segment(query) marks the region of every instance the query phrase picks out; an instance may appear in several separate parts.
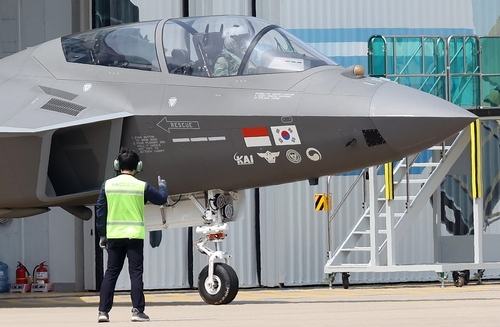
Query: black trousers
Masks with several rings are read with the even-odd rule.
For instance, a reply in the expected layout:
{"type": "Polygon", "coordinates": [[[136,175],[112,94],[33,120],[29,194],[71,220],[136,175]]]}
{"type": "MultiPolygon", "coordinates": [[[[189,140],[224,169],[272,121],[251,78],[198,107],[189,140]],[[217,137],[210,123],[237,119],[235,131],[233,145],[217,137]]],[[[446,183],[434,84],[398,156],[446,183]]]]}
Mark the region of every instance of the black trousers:
{"type": "Polygon", "coordinates": [[[108,255],[107,268],[101,285],[99,311],[109,312],[113,305],[114,293],[117,280],[124,264],[125,258],[128,257],[129,272],[131,284],[131,297],[133,308],[137,308],[140,312],[144,312],[145,303],[145,299],[143,291],[143,266],[144,256],[143,252],[144,244],[144,240],[140,239],[109,239],[107,251],[108,255]]]}

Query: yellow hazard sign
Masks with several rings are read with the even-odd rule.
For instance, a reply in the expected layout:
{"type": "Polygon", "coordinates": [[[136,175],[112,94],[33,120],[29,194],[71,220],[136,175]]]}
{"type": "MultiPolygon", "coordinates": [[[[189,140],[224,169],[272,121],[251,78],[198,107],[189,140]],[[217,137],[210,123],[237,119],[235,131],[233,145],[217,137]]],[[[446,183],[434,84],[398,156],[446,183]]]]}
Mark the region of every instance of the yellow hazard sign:
{"type": "Polygon", "coordinates": [[[315,209],[319,211],[322,210],[329,210],[329,202],[330,196],[329,198],[328,194],[315,194],[315,209]]]}

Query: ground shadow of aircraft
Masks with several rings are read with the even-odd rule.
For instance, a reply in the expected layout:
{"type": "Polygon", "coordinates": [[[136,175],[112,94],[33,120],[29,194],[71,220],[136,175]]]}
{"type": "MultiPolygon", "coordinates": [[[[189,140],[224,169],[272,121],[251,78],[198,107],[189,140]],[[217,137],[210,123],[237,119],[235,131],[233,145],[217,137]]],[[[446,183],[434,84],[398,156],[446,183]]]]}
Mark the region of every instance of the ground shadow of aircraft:
{"type": "MultiPolygon", "coordinates": [[[[224,239],[226,222],[234,217],[234,204],[239,190],[317,178],[396,160],[425,149],[452,136],[477,118],[465,110],[439,98],[383,79],[366,77],[361,66],[344,68],[276,25],[253,17],[237,16],[214,16],[165,20],[121,25],[78,33],[53,40],[0,60],[0,181],[0,218],[24,217],[44,212],[58,205],[81,219],[89,219],[93,213],[85,206],[95,204],[101,182],[114,174],[113,162],[121,146],[126,146],[136,151],[147,165],[140,178],[154,184],[159,174],[167,180],[171,199],[180,194],[191,200],[202,218],[198,232],[205,236],[197,244],[198,249],[209,256],[209,264],[199,275],[199,292],[207,303],[224,304],[232,301],[238,292],[238,279],[233,269],[225,263],[214,263],[214,259],[227,259],[227,254],[206,248],[206,242],[224,239]],[[226,30],[232,27],[245,31],[247,44],[233,55],[240,65],[233,75],[216,78],[215,67],[222,53],[230,44],[226,30]]],[[[162,223],[166,225],[165,208],[161,208],[162,223]]]]}

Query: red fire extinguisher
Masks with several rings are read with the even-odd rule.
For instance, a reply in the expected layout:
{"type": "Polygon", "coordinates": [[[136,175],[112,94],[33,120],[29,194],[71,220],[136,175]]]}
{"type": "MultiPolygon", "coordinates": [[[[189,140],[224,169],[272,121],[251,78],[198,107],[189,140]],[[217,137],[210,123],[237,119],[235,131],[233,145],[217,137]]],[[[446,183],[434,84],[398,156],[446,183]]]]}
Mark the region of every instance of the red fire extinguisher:
{"type": "Polygon", "coordinates": [[[16,271],[16,284],[28,284],[29,282],[28,277],[29,279],[30,275],[28,269],[20,262],[18,262],[18,265],[16,271]]]}
{"type": "Polygon", "coordinates": [[[48,284],[49,282],[47,265],[45,265],[45,261],[41,263],[34,268],[34,272],[33,274],[35,278],[35,282],[39,284],[48,284]]]}

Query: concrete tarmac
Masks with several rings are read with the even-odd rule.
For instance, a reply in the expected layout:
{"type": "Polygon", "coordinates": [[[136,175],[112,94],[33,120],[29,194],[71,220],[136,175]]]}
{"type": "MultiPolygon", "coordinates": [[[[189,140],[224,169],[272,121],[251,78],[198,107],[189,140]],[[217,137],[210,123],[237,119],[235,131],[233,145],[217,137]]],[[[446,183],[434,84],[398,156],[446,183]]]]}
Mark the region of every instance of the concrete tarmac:
{"type": "MultiPolygon", "coordinates": [[[[437,283],[398,285],[372,285],[368,286],[352,285],[348,290],[337,285],[331,289],[327,287],[268,289],[241,289],[232,304],[215,306],[205,304],[200,298],[197,291],[146,292],[146,312],[151,318],[150,322],[142,323],[148,326],[298,326],[314,327],[319,326],[382,327],[395,326],[399,327],[426,326],[461,326],[474,327],[500,326],[500,281],[485,281],[481,286],[474,283],[459,288],[447,283],[444,289],[437,283]]],[[[0,326],[38,326],[134,326],[140,323],[130,321],[131,311],[130,299],[128,293],[116,293],[115,304],[110,314],[110,322],[97,324],[97,307],[99,299],[97,293],[35,293],[17,294],[1,293],[0,298],[0,326]]]]}

